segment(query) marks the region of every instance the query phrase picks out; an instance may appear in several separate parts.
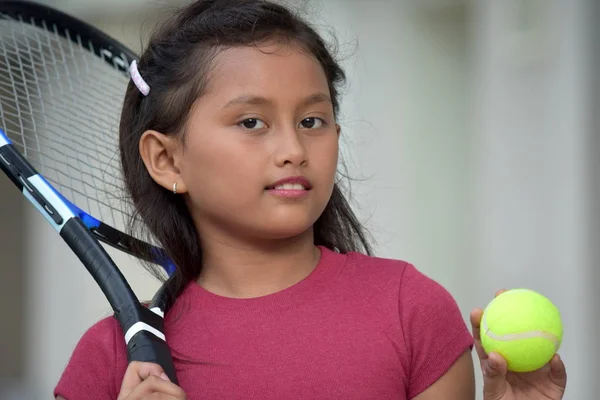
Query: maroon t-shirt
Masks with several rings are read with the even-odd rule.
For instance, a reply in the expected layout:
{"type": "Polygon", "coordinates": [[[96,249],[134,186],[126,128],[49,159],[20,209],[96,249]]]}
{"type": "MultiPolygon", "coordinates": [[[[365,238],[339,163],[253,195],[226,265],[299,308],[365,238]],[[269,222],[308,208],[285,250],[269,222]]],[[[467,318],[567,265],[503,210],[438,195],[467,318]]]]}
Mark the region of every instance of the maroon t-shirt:
{"type": "MultiPolygon", "coordinates": [[[[174,357],[180,385],[190,400],[203,399],[285,400],[290,399],[354,399],[401,400],[413,398],[439,379],[463,353],[472,347],[473,341],[455,301],[445,289],[405,262],[371,257],[356,253],[343,255],[321,247],[321,261],[307,278],[293,286],[277,293],[254,299],[232,299],[213,294],[194,283],[188,285],[166,318],[166,336],[174,357]]],[[[90,328],[80,340],[54,392],[68,400],[116,400],[127,365],[125,345],[122,332],[115,319],[107,317],[90,328]]]]}

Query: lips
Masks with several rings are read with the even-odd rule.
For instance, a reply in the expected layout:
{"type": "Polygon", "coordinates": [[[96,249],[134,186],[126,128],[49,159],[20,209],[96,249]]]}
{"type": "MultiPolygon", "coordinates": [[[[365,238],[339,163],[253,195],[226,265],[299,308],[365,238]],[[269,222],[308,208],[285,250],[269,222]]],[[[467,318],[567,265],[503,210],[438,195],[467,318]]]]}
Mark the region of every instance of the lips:
{"type": "Polygon", "coordinates": [[[281,179],[266,187],[267,190],[289,190],[293,191],[308,190],[312,189],[312,186],[310,182],[307,178],[300,176],[294,176],[281,179]]]}

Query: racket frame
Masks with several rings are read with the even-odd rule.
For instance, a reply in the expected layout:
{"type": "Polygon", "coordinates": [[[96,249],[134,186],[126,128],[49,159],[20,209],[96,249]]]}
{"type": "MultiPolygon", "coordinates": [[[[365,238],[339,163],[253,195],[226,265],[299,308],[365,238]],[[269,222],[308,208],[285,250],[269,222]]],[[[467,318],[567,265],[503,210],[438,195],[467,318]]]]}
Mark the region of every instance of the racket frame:
{"type": "MultiPolygon", "coordinates": [[[[161,265],[169,275],[174,271],[174,265],[165,255],[164,250],[141,241],[114,228],[93,217],[62,196],[43,175],[38,172],[17,149],[6,134],[0,128],[0,168],[12,182],[46,219],[85,266],[107,298],[124,333],[129,361],[153,362],[160,365],[173,383],[178,382],[170,351],[164,336],[164,315],[171,303],[165,285],[158,291],[149,307],[142,305],[117,266],[99,242],[102,242],[131,255],[161,265]],[[145,248],[146,257],[138,253],[135,249],[145,248]]],[[[17,21],[48,30],[76,43],[105,61],[112,67],[126,74],[131,61],[137,58],[135,53],[101,31],[88,24],[55,9],[29,1],[11,1],[0,1],[0,14],[5,14],[17,21]]]]}

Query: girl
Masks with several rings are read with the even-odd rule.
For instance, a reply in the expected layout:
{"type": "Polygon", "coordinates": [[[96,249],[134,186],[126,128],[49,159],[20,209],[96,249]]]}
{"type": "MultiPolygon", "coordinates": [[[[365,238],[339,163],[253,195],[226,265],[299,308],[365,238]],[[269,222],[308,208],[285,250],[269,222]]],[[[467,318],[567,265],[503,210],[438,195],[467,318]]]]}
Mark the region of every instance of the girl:
{"type": "MultiPolygon", "coordinates": [[[[210,399],[377,399],[460,400],[476,398],[471,348],[475,345],[484,375],[485,400],[561,399],[566,385],[565,367],[557,355],[545,369],[528,374],[506,373],[506,362],[496,354],[486,355],[466,327],[457,306],[447,291],[406,262],[372,257],[365,234],[336,181],[340,127],[335,121],[339,111],[339,89],[345,75],[315,30],[284,7],[264,0],[199,0],[180,11],[152,36],[127,89],[120,126],[120,153],[126,186],[145,225],[178,265],[175,280],[177,301],[164,321],[181,387],[171,384],[157,365],[138,363],[128,365],[121,331],[112,317],[98,322],[82,337],[55,391],[56,398],[69,400],[210,399]]],[[[480,309],[471,314],[474,337],[478,337],[480,309]]]]}

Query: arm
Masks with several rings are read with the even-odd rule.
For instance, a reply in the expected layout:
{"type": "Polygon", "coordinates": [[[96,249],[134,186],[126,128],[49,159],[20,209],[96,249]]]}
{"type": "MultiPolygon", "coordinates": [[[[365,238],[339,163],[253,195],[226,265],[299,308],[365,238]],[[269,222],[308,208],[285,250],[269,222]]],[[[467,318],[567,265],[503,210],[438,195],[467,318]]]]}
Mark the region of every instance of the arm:
{"type": "Polygon", "coordinates": [[[404,274],[400,290],[400,315],[404,338],[408,351],[407,371],[409,375],[407,393],[409,399],[430,400],[473,400],[474,370],[471,354],[473,338],[469,331],[458,306],[450,293],[438,283],[425,276],[410,265],[404,274]]]}
{"type": "Polygon", "coordinates": [[[413,398],[413,400],[475,400],[475,382],[473,362],[470,351],[466,351],[441,378],[420,394],[413,398]]]}

